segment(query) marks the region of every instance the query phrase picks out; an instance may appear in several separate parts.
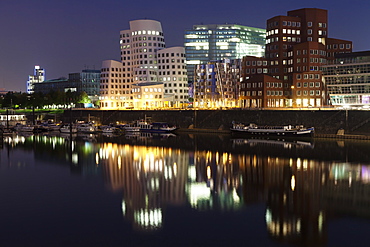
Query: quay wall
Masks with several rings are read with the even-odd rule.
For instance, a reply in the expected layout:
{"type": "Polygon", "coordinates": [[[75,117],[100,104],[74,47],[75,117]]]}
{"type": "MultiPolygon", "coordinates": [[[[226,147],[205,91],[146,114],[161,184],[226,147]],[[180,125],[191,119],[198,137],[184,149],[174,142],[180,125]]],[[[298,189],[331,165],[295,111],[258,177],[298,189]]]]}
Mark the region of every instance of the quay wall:
{"type": "Polygon", "coordinates": [[[370,135],[370,111],[352,110],[253,110],[148,110],[144,111],[134,110],[102,110],[74,109],[66,111],[60,116],[60,120],[64,122],[87,121],[94,121],[99,124],[124,123],[128,123],[139,119],[150,118],[151,121],[164,122],[175,125],[180,128],[186,129],[190,127],[198,129],[221,130],[229,130],[232,122],[253,123],[260,125],[303,125],[307,127],[315,127],[316,133],[321,134],[335,134],[340,130],[344,130],[344,134],[357,134],[370,135]]]}

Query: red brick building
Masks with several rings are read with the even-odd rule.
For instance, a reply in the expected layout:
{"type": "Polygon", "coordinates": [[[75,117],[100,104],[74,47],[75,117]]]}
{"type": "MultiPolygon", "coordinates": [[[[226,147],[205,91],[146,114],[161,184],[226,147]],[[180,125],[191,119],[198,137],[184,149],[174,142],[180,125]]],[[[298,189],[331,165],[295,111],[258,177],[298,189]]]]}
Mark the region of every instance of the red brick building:
{"type": "Polygon", "coordinates": [[[267,20],[266,37],[266,45],[265,58],[244,57],[242,65],[242,78],[241,87],[242,107],[278,107],[320,107],[327,106],[328,100],[322,78],[321,66],[325,65],[327,61],[334,59],[334,55],[338,53],[352,52],[352,42],[343,40],[328,38],[328,23],[327,10],[312,8],[306,8],[290,11],[288,11],[287,16],[279,16],[273,17],[267,20]],[[260,101],[262,95],[252,95],[248,96],[248,90],[247,85],[249,81],[253,84],[256,79],[252,78],[260,74],[264,74],[275,79],[273,82],[269,77],[264,83],[272,83],[283,86],[279,90],[279,95],[274,95],[276,90],[268,90],[266,86],[272,84],[263,85],[266,91],[261,91],[270,94],[262,96],[265,100],[260,101]],[[256,105],[252,102],[260,102],[256,105]]]}

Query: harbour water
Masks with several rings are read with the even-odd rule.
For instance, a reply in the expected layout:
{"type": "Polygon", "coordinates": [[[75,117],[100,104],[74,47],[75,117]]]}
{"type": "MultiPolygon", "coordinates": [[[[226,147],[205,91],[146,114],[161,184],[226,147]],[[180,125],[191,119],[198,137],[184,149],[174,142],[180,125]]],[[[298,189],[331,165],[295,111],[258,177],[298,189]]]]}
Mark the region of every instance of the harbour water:
{"type": "Polygon", "coordinates": [[[25,135],[5,136],[0,145],[0,215],[0,246],[212,246],[368,246],[370,227],[370,141],[332,140],[276,140],[250,139],[224,135],[209,134],[153,135],[147,133],[123,136],[105,135],[25,135]]]}

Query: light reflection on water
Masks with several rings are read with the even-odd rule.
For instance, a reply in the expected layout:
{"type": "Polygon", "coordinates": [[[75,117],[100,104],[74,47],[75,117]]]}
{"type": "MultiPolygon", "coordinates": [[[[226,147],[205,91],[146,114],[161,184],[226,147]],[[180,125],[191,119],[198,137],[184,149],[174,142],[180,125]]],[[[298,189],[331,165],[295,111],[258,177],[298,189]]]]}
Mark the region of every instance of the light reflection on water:
{"type": "MultiPolygon", "coordinates": [[[[152,141],[141,136],[126,138],[137,142],[113,142],[96,135],[65,137],[28,136],[4,137],[3,150],[20,148],[34,150],[36,155],[40,152],[60,161],[69,163],[71,167],[79,167],[83,174],[101,175],[110,191],[122,193],[121,209],[123,218],[129,221],[135,230],[153,233],[165,229],[166,207],[188,207],[198,212],[216,211],[221,212],[242,212],[251,205],[265,203],[264,223],[266,232],[275,243],[279,243],[324,245],[333,240],[328,239],[328,222],[341,214],[359,217],[370,220],[370,166],[368,161],[349,161],[350,156],[339,157],[336,161],[314,155],[318,152],[331,152],[333,143],[329,145],[304,141],[284,142],[276,140],[246,139],[234,139],[222,138],[223,143],[227,143],[230,148],[210,150],[202,147],[201,142],[195,142],[192,149],[185,149],[173,143],[181,143],[181,137],[170,137],[179,140],[166,146],[152,145],[152,141]],[[329,146],[328,150],[323,150],[325,146],[329,146]]],[[[348,147],[343,141],[334,145],[340,148],[348,147]]],[[[345,150],[357,149],[352,146],[345,150]]],[[[1,170],[6,165],[2,161],[1,170]]],[[[366,144],[360,143],[361,148],[366,144]]]]}

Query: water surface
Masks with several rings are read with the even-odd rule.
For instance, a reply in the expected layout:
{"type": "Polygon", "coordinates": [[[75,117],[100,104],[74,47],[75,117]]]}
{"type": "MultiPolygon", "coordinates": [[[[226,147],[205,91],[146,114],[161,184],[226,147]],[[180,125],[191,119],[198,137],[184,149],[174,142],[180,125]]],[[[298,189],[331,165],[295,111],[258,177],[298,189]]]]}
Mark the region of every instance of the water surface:
{"type": "Polygon", "coordinates": [[[0,246],[368,246],[367,236],[370,231],[370,141],[289,140],[273,140],[249,139],[227,135],[190,135],[164,136],[154,135],[109,136],[81,135],[73,136],[56,134],[47,136],[24,135],[5,137],[0,150],[0,215],[0,246]]]}

